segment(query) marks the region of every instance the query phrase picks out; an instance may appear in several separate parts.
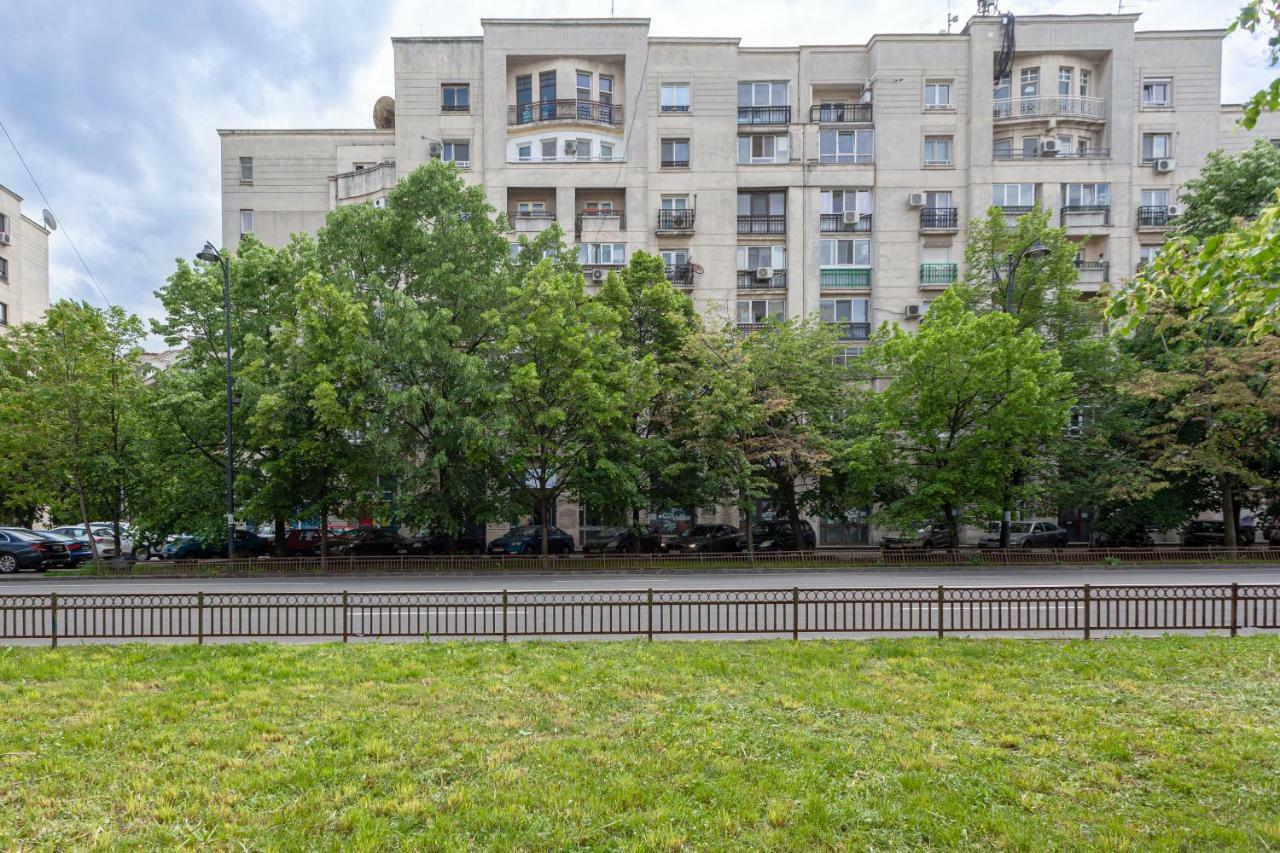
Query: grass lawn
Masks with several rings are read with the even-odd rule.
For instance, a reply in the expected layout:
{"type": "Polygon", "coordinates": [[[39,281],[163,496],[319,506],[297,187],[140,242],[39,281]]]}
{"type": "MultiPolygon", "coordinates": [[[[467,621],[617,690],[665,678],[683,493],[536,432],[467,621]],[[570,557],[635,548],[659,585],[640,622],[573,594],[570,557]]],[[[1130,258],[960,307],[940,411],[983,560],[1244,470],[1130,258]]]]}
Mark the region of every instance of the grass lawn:
{"type": "Polygon", "coordinates": [[[153,646],[0,649],[0,847],[52,848],[197,846],[271,848],[768,848],[1273,849],[1280,847],[1280,637],[1077,641],[947,640],[481,644],[153,646]]]}

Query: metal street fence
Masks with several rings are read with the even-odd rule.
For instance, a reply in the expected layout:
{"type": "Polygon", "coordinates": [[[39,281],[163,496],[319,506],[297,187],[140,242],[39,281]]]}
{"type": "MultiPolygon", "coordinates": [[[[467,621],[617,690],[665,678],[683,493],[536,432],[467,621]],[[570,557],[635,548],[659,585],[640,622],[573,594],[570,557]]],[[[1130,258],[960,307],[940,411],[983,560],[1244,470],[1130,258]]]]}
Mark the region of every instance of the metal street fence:
{"type": "Polygon", "coordinates": [[[229,566],[225,559],[127,563],[105,562],[89,571],[98,576],[195,577],[362,574],[522,574],[534,572],[599,571],[652,571],[759,570],[801,568],[828,569],[842,568],[891,567],[1118,565],[1197,563],[1280,563],[1280,548],[1244,547],[1234,550],[1222,548],[1147,548],[983,549],[937,550],[821,549],[803,552],[619,554],[581,554],[557,556],[483,555],[427,556],[400,555],[236,559],[229,566]]]}
{"type": "Polygon", "coordinates": [[[1280,585],[1232,585],[858,588],[789,588],[750,590],[654,590],[318,593],[43,594],[0,596],[0,641],[32,641],[165,639],[208,640],[238,638],[281,639],[422,638],[500,639],[550,637],[781,636],[867,634],[987,634],[1031,632],[1090,637],[1099,632],[1244,631],[1280,629],[1280,585]]]}

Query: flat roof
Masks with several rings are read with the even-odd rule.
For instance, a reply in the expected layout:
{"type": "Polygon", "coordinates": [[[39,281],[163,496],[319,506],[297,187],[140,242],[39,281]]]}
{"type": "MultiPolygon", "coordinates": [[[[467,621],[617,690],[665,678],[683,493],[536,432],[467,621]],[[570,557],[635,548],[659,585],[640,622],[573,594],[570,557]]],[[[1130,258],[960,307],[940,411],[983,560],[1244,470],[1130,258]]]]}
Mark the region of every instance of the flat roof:
{"type": "Polygon", "coordinates": [[[218,128],[217,132],[219,136],[240,135],[313,135],[317,136],[328,135],[377,135],[394,136],[394,129],[381,129],[373,128],[363,129],[355,128],[321,129],[310,128],[298,129],[234,129],[218,128]]]}

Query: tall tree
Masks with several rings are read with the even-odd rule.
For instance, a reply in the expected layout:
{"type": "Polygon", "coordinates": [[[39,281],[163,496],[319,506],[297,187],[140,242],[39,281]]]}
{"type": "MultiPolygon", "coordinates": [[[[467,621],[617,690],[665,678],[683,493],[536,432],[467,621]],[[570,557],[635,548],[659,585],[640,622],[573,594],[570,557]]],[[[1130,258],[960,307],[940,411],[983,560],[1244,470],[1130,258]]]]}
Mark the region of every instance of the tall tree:
{"type": "Polygon", "coordinates": [[[1187,180],[1179,192],[1180,214],[1172,221],[1174,235],[1194,237],[1202,241],[1213,235],[1234,229],[1237,219],[1253,220],[1267,206],[1275,204],[1277,191],[1280,187],[1280,149],[1267,140],[1259,138],[1249,149],[1230,156],[1219,149],[1209,153],[1198,177],[1187,180]]]}
{"type": "MultiPolygon", "coordinates": [[[[1228,26],[1228,33],[1241,30],[1253,33],[1261,33],[1267,36],[1268,51],[1267,64],[1273,68],[1280,64],[1280,0],[1248,0],[1244,5],[1234,21],[1228,26]]],[[[1280,110],[1280,76],[1269,85],[1255,93],[1243,106],[1242,126],[1253,129],[1261,112],[1280,110]]]]}

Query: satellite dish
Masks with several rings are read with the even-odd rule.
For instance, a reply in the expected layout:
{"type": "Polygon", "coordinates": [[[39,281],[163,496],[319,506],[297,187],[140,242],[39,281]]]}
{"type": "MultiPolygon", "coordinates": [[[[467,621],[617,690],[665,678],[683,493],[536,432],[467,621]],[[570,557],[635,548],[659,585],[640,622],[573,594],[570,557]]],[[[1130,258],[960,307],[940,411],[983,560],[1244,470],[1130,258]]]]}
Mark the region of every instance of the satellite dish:
{"type": "Polygon", "coordinates": [[[42,212],[43,221],[47,229],[51,232],[57,230],[57,222],[54,216],[50,210],[46,208],[42,212]]]}
{"type": "Polygon", "coordinates": [[[395,128],[395,100],[390,96],[381,96],[375,103],[373,110],[373,121],[375,128],[385,130],[395,128]]]}

